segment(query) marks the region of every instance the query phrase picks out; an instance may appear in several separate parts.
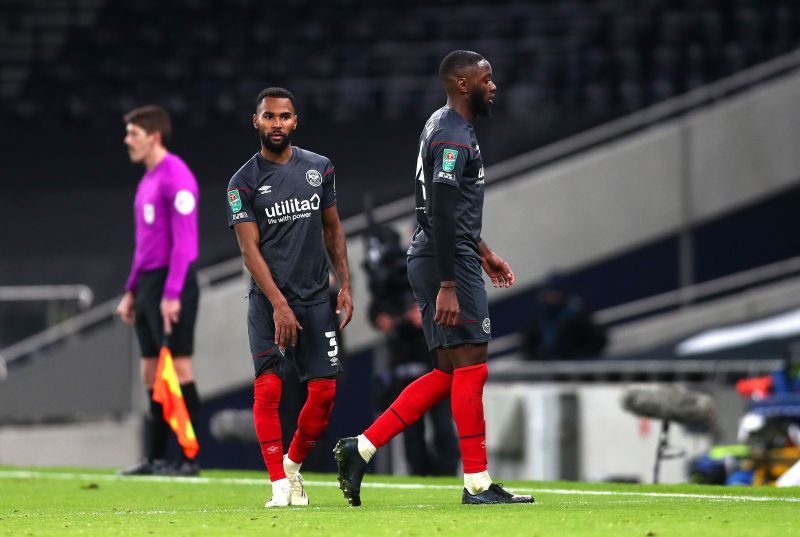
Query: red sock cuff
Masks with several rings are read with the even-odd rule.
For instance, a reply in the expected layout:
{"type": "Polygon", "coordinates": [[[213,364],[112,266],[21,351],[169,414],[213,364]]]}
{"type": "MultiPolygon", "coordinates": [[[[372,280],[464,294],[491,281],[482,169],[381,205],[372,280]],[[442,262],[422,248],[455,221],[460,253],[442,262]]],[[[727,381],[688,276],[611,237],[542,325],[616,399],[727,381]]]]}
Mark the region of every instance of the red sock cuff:
{"type": "Polygon", "coordinates": [[[474,371],[480,370],[484,370],[488,376],[488,367],[486,363],[481,363],[475,365],[458,368],[453,371],[453,375],[463,375],[472,373],[474,371]]]}
{"type": "Polygon", "coordinates": [[[307,388],[310,396],[311,392],[326,391],[333,390],[335,393],[336,383],[336,379],[315,379],[313,380],[309,380],[307,384],[307,388]]]}
{"type": "Polygon", "coordinates": [[[452,381],[453,375],[445,372],[438,368],[434,368],[430,373],[432,375],[439,378],[443,382],[448,382],[448,383],[452,381]]]}
{"type": "Polygon", "coordinates": [[[281,379],[278,375],[274,374],[263,374],[255,379],[254,384],[256,388],[256,392],[259,392],[258,387],[277,387],[278,389],[282,388],[283,383],[281,379]]]}

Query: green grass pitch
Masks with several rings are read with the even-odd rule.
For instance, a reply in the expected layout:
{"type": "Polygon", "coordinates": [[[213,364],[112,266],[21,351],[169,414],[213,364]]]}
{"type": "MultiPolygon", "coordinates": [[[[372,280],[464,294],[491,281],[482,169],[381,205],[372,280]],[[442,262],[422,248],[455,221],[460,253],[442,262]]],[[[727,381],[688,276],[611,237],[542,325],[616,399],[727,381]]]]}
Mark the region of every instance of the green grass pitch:
{"type": "Polygon", "coordinates": [[[509,490],[535,494],[536,505],[461,506],[459,479],[408,478],[368,475],[362,490],[363,507],[351,508],[344,501],[333,474],[307,474],[305,478],[312,506],[268,510],[262,506],[271,494],[264,472],[205,471],[202,478],[120,478],[110,472],[70,468],[46,469],[0,467],[0,536],[88,535],[109,536],[201,536],[210,535],[309,536],[494,536],[517,535],[545,537],[591,536],[596,537],[687,537],[744,536],[775,537],[800,535],[800,488],[754,488],[677,485],[651,486],[561,482],[507,482],[509,490]]]}

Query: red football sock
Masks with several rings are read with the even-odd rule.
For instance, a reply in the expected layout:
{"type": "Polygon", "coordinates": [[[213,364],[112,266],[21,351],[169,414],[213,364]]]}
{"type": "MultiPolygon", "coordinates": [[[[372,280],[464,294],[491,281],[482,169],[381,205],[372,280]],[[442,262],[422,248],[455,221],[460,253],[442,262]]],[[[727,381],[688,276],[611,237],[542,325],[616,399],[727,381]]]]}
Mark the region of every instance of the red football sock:
{"type": "Polygon", "coordinates": [[[392,438],[417,421],[428,410],[450,395],[453,376],[438,369],[434,370],[419,378],[405,388],[392,404],[364,433],[367,438],[375,447],[379,448],[389,442],[392,438]]]}
{"type": "Polygon", "coordinates": [[[453,376],[451,405],[453,417],[457,427],[462,455],[464,473],[476,473],[485,471],[487,467],[487,459],[485,441],[485,425],[482,395],[484,385],[488,375],[487,364],[482,364],[455,369],[453,376]]]}
{"type": "Polygon", "coordinates": [[[290,460],[296,463],[302,463],[323,433],[327,426],[329,417],[333,408],[336,386],[336,381],[332,379],[319,379],[309,381],[307,385],[308,397],[299,415],[297,429],[289,448],[288,455],[290,460]]]}
{"type": "Polygon", "coordinates": [[[263,459],[272,482],[286,477],[283,466],[283,453],[280,421],[278,411],[282,389],[282,381],[276,374],[263,374],[256,379],[254,385],[254,403],[253,407],[255,428],[261,448],[263,459]]]}

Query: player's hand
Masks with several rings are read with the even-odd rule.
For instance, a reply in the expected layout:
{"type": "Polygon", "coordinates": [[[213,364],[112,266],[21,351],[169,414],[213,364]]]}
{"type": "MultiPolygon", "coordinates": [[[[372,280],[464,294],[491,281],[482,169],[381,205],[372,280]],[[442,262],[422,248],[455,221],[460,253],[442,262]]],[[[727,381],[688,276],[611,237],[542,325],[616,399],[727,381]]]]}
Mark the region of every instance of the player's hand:
{"type": "Polygon", "coordinates": [[[343,309],[346,315],[340,325],[339,329],[342,330],[348,325],[352,317],[353,305],[350,290],[349,288],[342,288],[337,295],[337,299],[336,314],[339,315],[343,309]]]}
{"type": "Polygon", "coordinates": [[[436,311],[434,321],[441,326],[452,327],[457,325],[460,321],[460,307],[458,301],[455,287],[444,287],[439,290],[436,301],[436,311]]]}
{"type": "Polygon", "coordinates": [[[116,309],[117,314],[125,324],[132,325],[135,319],[134,306],[135,298],[133,292],[129,291],[126,291],[116,309]]]}
{"type": "Polygon", "coordinates": [[[164,333],[169,336],[172,332],[172,326],[178,323],[181,310],[181,304],[179,299],[171,299],[163,298],[160,304],[160,310],[163,322],[164,333]]]}
{"type": "Polygon", "coordinates": [[[275,326],[275,340],[280,349],[284,349],[296,346],[298,338],[298,331],[303,329],[302,328],[290,306],[287,304],[283,304],[274,308],[273,318],[275,326]]]}
{"type": "Polygon", "coordinates": [[[511,287],[515,280],[513,272],[509,264],[492,251],[488,254],[481,257],[482,265],[483,269],[490,278],[494,287],[511,287]]]}

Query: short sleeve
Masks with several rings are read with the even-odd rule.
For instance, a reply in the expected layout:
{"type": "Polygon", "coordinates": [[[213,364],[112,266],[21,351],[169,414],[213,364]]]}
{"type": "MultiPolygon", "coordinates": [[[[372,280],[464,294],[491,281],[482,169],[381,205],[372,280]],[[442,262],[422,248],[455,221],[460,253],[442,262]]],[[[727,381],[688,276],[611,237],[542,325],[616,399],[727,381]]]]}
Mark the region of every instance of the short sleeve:
{"type": "Polygon", "coordinates": [[[469,144],[469,139],[463,135],[457,134],[447,130],[434,132],[431,138],[429,149],[433,162],[432,182],[443,183],[458,187],[461,181],[462,174],[472,155],[472,148],[469,144]]]}
{"type": "Polygon", "coordinates": [[[334,166],[328,161],[326,164],[323,175],[322,209],[327,208],[336,204],[335,170],[334,166]]]}
{"type": "Polygon", "coordinates": [[[246,222],[256,222],[255,214],[252,206],[253,190],[244,186],[242,179],[238,176],[234,176],[230,182],[227,191],[227,204],[228,226],[232,227],[236,224],[246,222]]]}

